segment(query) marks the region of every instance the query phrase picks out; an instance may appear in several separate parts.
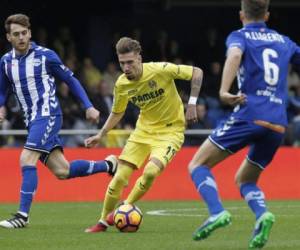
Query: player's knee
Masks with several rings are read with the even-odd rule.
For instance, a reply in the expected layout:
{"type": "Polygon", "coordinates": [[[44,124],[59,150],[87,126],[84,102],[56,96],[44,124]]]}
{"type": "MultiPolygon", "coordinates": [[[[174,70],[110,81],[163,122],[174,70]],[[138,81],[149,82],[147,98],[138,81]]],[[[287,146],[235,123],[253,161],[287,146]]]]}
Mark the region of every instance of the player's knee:
{"type": "Polygon", "coordinates": [[[155,164],[151,164],[150,166],[148,165],[145,169],[144,173],[143,174],[143,178],[146,183],[152,183],[155,178],[161,173],[161,169],[157,166],[155,164]]]}
{"type": "Polygon", "coordinates": [[[117,174],[114,178],[114,181],[117,183],[123,185],[121,186],[126,186],[128,181],[125,177],[119,174],[118,176],[117,174]]]}
{"type": "Polygon", "coordinates": [[[26,166],[31,165],[29,166],[36,165],[37,162],[39,158],[40,154],[37,152],[27,150],[23,150],[20,156],[20,165],[22,166],[26,166]]]}
{"type": "Polygon", "coordinates": [[[68,179],[69,175],[69,169],[67,168],[57,168],[59,169],[55,169],[53,172],[53,174],[58,178],[56,179],[63,180],[68,179]]]}
{"type": "Polygon", "coordinates": [[[235,183],[238,188],[243,184],[242,181],[241,175],[238,173],[235,175],[235,183]]]}
{"type": "Polygon", "coordinates": [[[113,184],[117,185],[126,186],[128,183],[128,177],[127,179],[126,175],[124,175],[122,171],[117,171],[117,172],[113,178],[112,185],[115,185],[113,184]]]}
{"type": "Polygon", "coordinates": [[[188,169],[189,173],[192,173],[194,169],[199,165],[197,164],[196,163],[196,162],[192,160],[191,160],[188,165],[188,169]]]}

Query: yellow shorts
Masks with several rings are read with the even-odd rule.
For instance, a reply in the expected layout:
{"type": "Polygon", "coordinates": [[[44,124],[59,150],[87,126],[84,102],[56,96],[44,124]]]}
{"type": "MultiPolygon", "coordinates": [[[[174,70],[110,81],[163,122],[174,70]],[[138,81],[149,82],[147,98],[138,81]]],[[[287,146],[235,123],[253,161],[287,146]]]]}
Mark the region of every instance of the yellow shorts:
{"type": "Polygon", "coordinates": [[[119,158],[120,159],[131,163],[135,165],[139,168],[141,167],[149,155],[149,158],[156,158],[161,161],[164,165],[164,167],[170,162],[175,155],[180,149],[184,140],[184,132],[157,133],[151,134],[144,131],[139,130],[135,130],[130,136],[119,158]]]}

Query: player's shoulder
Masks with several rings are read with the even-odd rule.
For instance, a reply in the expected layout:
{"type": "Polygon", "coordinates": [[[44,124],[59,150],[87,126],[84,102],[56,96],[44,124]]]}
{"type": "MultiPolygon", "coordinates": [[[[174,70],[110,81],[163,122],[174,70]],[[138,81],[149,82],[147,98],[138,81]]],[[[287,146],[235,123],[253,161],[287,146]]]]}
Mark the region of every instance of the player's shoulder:
{"type": "Polygon", "coordinates": [[[56,58],[58,57],[57,53],[53,50],[49,48],[35,44],[34,45],[34,49],[35,53],[40,54],[46,56],[47,59],[56,58]]]}
{"type": "Polygon", "coordinates": [[[231,38],[242,38],[242,40],[245,36],[245,29],[243,28],[239,28],[241,29],[234,30],[229,33],[227,37],[227,40],[231,38]]]}
{"type": "Polygon", "coordinates": [[[12,51],[10,51],[6,53],[1,57],[0,63],[1,61],[1,64],[5,61],[12,59],[12,51]]]}
{"type": "Polygon", "coordinates": [[[147,70],[154,72],[154,73],[157,72],[157,73],[162,72],[169,68],[169,67],[174,66],[174,64],[169,62],[147,62],[149,63],[144,63],[144,69],[147,70]]]}
{"type": "Polygon", "coordinates": [[[129,80],[127,79],[125,74],[123,72],[118,78],[116,81],[115,86],[117,87],[121,87],[119,86],[125,85],[129,83],[129,80]]]}
{"type": "Polygon", "coordinates": [[[292,42],[291,38],[288,36],[274,29],[268,28],[268,31],[271,33],[273,33],[279,36],[286,42],[292,42]]]}

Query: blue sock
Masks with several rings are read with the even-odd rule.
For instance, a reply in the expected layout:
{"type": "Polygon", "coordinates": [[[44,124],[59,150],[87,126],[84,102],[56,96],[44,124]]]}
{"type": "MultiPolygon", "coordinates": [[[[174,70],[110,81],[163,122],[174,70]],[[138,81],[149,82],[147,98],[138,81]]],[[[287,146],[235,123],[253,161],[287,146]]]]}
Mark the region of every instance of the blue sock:
{"type": "Polygon", "coordinates": [[[240,188],[240,192],[243,197],[247,201],[248,205],[255,214],[257,220],[264,212],[266,212],[267,211],[265,201],[265,197],[263,192],[259,189],[255,183],[244,183],[246,184],[242,184],[240,188]]]}
{"type": "Polygon", "coordinates": [[[108,172],[108,163],[105,161],[100,161],[94,162],[96,161],[79,160],[75,160],[70,163],[70,170],[69,177],[67,178],[81,177],[85,176],[92,175],[99,172],[108,172]]]}
{"type": "Polygon", "coordinates": [[[38,179],[37,174],[37,170],[35,166],[23,166],[22,169],[22,182],[20,194],[20,203],[19,212],[29,214],[30,209],[34,194],[37,188],[38,179]]]}
{"type": "Polygon", "coordinates": [[[199,167],[195,168],[191,174],[191,176],[197,190],[207,205],[209,210],[210,215],[215,215],[223,211],[224,211],[224,209],[222,205],[219,197],[216,183],[214,178],[210,171],[207,167],[203,166],[197,166],[199,167]]]}

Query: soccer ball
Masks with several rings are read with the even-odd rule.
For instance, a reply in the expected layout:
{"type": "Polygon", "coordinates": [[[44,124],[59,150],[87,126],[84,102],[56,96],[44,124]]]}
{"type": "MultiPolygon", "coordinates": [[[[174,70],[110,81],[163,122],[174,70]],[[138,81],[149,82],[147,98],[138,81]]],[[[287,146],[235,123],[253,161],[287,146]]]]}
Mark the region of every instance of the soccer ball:
{"type": "Polygon", "coordinates": [[[143,216],[141,211],[137,206],[128,204],[125,204],[120,206],[115,210],[114,215],[114,223],[117,228],[122,232],[136,232],[139,228],[140,225],[142,221],[143,216]]]}

